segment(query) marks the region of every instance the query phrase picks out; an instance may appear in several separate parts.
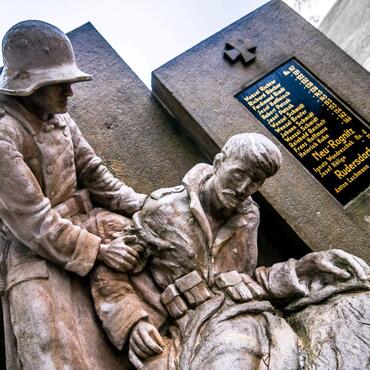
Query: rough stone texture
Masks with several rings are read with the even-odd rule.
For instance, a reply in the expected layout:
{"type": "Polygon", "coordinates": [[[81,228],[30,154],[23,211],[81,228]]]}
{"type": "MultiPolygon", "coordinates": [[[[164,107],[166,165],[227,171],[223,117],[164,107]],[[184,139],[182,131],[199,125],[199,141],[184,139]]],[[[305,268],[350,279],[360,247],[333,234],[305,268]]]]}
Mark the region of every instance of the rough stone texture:
{"type": "Polygon", "coordinates": [[[71,39],[80,68],[94,76],[94,81],[73,85],[75,95],[72,99],[70,112],[85,136],[97,153],[114,173],[137,191],[148,193],[160,187],[173,186],[181,182],[182,177],[195,163],[206,161],[197,148],[184,134],[182,134],[159,105],[151,96],[150,92],[134,73],[122,60],[90,23],[73,31],[68,35],[71,39]]]}
{"type": "Polygon", "coordinates": [[[302,343],[306,349],[305,357],[306,357],[305,369],[324,370],[329,370],[344,369],[349,370],[368,369],[370,365],[369,351],[370,335],[369,325],[370,323],[370,312],[368,308],[368,304],[370,297],[370,292],[362,292],[358,293],[344,294],[330,299],[326,302],[319,305],[312,305],[297,313],[290,316],[288,320],[300,338],[304,338],[302,343]]]}
{"type": "Polygon", "coordinates": [[[370,261],[369,244],[370,200],[369,189],[344,208],[337,203],[333,198],[277,140],[253,116],[234,96],[254,80],[272,70],[281,62],[291,56],[295,56],[325,84],[366,120],[370,122],[370,106],[368,97],[370,93],[370,76],[365,70],[327,38],[299,16],[280,0],[273,0],[154,71],[152,77],[153,92],[190,134],[208,156],[212,157],[230,136],[245,131],[263,133],[274,141],[282,151],[284,159],[283,167],[276,176],[265,184],[261,191],[262,196],[309,247],[317,251],[332,248],[340,248],[370,261]],[[242,40],[247,38],[257,46],[257,60],[246,68],[240,63],[231,66],[223,59],[224,43],[238,38],[242,40]]]}
{"type": "MultiPolygon", "coordinates": [[[[200,151],[178,127],[176,123],[152,96],[147,88],[93,27],[89,23],[68,34],[72,41],[78,63],[81,69],[94,76],[94,81],[73,85],[75,95],[71,100],[70,112],[89,142],[115,174],[136,190],[148,193],[158,188],[179,185],[184,175],[195,163],[208,161],[200,151]]],[[[255,198],[261,206],[261,215],[262,219],[259,238],[260,254],[259,264],[270,264],[292,257],[299,257],[309,251],[305,245],[297,246],[300,242],[292,231],[288,236],[296,241],[293,249],[286,248],[287,240],[279,234],[280,224],[270,225],[270,214],[275,211],[265,206],[264,199],[257,195],[255,198]]],[[[3,336],[0,335],[0,368],[5,368],[3,336]]],[[[3,328],[0,322],[0,333],[3,328]]]]}
{"type": "Polygon", "coordinates": [[[348,53],[352,57],[370,72],[370,5],[368,0],[338,0],[320,25],[319,29],[329,38],[348,53]]]}

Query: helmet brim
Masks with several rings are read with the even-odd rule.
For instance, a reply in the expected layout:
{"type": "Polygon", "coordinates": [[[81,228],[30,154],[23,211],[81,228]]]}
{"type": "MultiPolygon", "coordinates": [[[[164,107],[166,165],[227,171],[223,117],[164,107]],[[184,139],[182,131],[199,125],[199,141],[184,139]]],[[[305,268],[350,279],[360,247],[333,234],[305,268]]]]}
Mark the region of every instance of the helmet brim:
{"type": "Polygon", "coordinates": [[[36,70],[32,70],[24,74],[9,79],[9,72],[4,68],[0,77],[0,94],[19,96],[28,96],[30,95],[40,88],[45,86],[63,83],[74,83],[92,80],[92,76],[82,71],[77,67],[68,65],[70,66],[59,66],[56,68],[38,71],[36,70]]]}

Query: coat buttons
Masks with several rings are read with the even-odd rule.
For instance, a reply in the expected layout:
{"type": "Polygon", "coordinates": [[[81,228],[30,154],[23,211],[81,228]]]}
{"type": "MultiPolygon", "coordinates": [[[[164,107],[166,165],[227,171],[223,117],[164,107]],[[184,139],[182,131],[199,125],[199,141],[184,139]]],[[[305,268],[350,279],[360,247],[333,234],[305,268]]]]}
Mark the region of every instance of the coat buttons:
{"type": "Polygon", "coordinates": [[[3,108],[0,107],[0,118],[4,116],[6,112],[3,108]]]}
{"type": "Polygon", "coordinates": [[[50,175],[53,171],[53,167],[54,166],[51,165],[47,166],[46,171],[46,173],[50,175]]]}

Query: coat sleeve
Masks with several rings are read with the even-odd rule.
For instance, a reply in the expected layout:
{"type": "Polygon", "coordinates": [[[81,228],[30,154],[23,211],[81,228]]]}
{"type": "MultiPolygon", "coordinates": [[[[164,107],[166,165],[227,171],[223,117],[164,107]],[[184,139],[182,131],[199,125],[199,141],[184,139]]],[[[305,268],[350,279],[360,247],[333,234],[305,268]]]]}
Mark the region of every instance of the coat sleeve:
{"type": "Polygon", "coordinates": [[[44,196],[37,180],[25,162],[22,155],[16,146],[17,138],[5,137],[1,135],[0,140],[0,217],[4,224],[8,227],[15,237],[40,256],[82,276],[86,275],[94,265],[100,244],[100,238],[74,225],[70,221],[61,218],[59,214],[51,208],[50,200],[44,196]]]}
{"type": "Polygon", "coordinates": [[[160,293],[150,277],[145,271],[131,278],[126,274],[114,271],[103,265],[99,265],[91,274],[91,290],[96,312],[102,322],[102,325],[112,343],[120,350],[123,348],[129,337],[135,324],[141,320],[146,320],[152,323],[156,328],[160,329],[166,320],[167,314],[160,301],[160,293]]]}
{"type": "Polygon", "coordinates": [[[287,261],[274,264],[270,267],[258,267],[255,272],[255,275],[258,282],[266,291],[270,297],[277,305],[284,306],[294,300],[306,296],[308,293],[307,287],[300,281],[296,273],[296,260],[292,258],[287,261]]]}
{"type": "Polygon", "coordinates": [[[118,212],[128,216],[130,216],[141,208],[147,195],[137,193],[131,188],[113,176],[106,167],[102,164],[102,160],[97,156],[92,148],[85,139],[74,121],[67,115],[65,117],[71,132],[74,148],[75,158],[75,162],[79,184],[83,187],[88,189],[94,202],[112,211],[118,212]]]}

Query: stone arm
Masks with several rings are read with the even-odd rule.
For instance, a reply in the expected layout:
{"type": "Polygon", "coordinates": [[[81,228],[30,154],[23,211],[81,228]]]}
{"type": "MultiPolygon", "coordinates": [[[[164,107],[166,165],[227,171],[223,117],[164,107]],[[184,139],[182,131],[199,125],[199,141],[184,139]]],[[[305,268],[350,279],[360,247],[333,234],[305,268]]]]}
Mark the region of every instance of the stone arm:
{"type": "Polygon", "coordinates": [[[294,300],[306,296],[308,293],[307,288],[299,279],[296,272],[296,259],[289,259],[287,262],[277,263],[270,267],[258,267],[255,272],[255,276],[257,281],[265,290],[273,302],[279,305],[285,305],[294,300]]]}
{"type": "Polygon", "coordinates": [[[267,292],[270,297],[276,304],[281,306],[287,310],[291,310],[303,307],[323,300],[337,293],[353,290],[358,290],[369,289],[370,269],[368,265],[361,259],[341,250],[333,249],[332,250],[310,253],[298,260],[290,259],[286,262],[278,263],[268,268],[264,267],[257,268],[255,274],[256,278],[259,283],[267,292]]]}
{"type": "Polygon", "coordinates": [[[15,237],[40,256],[82,276],[86,275],[94,264],[99,250],[101,239],[73,224],[69,221],[60,217],[58,213],[52,209],[49,199],[44,196],[36,179],[24,160],[16,145],[17,137],[0,137],[0,219],[15,237]]]}
{"type": "Polygon", "coordinates": [[[102,160],[97,156],[92,148],[85,139],[74,121],[67,115],[65,117],[68,123],[72,138],[74,147],[75,163],[77,175],[77,179],[80,186],[89,190],[91,197],[95,203],[115,212],[130,216],[141,208],[146,198],[144,194],[136,193],[131,187],[127,186],[122,182],[113,176],[106,167],[102,164],[102,160]]]}
{"type": "Polygon", "coordinates": [[[91,276],[91,290],[96,311],[109,338],[116,348],[121,350],[128,340],[136,324],[140,321],[145,321],[160,329],[166,320],[167,314],[160,301],[160,293],[155,285],[149,273],[144,271],[137,275],[129,276],[123,273],[119,273],[101,265],[94,270],[91,276]]]}

